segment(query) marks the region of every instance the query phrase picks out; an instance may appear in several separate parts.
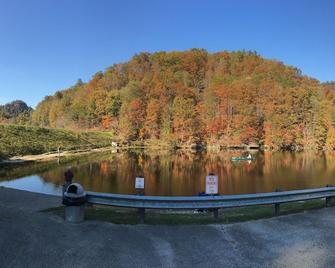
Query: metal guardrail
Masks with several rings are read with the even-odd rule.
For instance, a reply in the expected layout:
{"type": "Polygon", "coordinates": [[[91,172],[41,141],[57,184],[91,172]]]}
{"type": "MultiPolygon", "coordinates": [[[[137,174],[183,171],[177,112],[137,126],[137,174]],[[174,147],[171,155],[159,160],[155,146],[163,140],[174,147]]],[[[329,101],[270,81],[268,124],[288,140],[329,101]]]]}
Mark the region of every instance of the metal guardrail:
{"type": "Polygon", "coordinates": [[[107,205],[112,206],[132,208],[139,208],[141,219],[144,220],[144,209],[213,209],[215,217],[219,216],[217,210],[221,208],[228,208],[250,206],[275,204],[275,214],[279,213],[280,204],[284,203],[302,201],[314,199],[325,198],[327,206],[330,202],[331,198],[335,196],[335,186],[329,186],[329,187],[301,190],[286,191],[266,193],[231,195],[203,196],[185,197],[146,196],[136,195],[126,195],[91,192],[87,192],[87,202],[91,204],[107,205]]]}

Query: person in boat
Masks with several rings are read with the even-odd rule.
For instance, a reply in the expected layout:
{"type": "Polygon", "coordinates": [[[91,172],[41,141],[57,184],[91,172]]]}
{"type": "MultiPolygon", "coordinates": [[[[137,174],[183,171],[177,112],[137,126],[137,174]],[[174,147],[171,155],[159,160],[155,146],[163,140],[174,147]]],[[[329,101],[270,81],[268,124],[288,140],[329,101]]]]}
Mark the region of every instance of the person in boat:
{"type": "Polygon", "coordinates": [[[247,157],[248,158],[252,158],[250,152],[247,157]]]}

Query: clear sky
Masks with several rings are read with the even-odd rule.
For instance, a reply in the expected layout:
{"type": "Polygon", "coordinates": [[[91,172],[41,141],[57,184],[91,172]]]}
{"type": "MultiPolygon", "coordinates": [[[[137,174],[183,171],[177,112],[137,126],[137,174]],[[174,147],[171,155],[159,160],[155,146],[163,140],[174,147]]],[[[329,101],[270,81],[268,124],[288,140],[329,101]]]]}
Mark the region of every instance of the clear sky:
{"type": "Polygon", "coordinates": [[[135,53],[146,51],[151,52],[165,50],[185,50],[191,48],[204,48],[210,52],[225,50],[255,50],[264,57],[280,60],[287,64],[300,68],[304,74],[314,77],[322,81],[335,80],[335,1],[331,0],[217,0],[116,0],[0,0],[0,104],[20,98],[33,107],[47,95],[53,95],[55,91],[71,86],[80,78],[84,81],[89,80],[94,73],[116,63],[128,61],[135,53]]]}

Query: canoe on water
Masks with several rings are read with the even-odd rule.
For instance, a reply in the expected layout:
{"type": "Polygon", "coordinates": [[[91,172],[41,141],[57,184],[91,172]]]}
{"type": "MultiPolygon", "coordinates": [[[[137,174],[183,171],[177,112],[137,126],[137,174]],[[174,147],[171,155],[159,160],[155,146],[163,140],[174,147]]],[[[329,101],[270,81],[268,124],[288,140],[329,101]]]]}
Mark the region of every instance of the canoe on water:
{"type": "Polygon", "coordinates": [[[232,157],[231,159],[232,161],[236,161],[251,160],[249,161],[254,160],[256,159],[253,157],[232,157]]]}

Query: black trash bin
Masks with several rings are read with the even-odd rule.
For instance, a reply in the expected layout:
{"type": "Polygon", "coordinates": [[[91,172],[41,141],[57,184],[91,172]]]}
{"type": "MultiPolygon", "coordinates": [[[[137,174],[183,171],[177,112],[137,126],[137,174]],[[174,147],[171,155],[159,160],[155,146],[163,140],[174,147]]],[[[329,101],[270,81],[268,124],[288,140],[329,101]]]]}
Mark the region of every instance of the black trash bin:
{"type": "Polygon", "coordinates": [[[64,193],[63,199],[63,203],[66,207],[65,208],[65,220],[66,222],[70,222],[77,223],[83,221],[84,217],[84,206],[86,202],[86,194],[83,188],[80,184],[76,183],[73,183],[69,185],[64,193]]]}

